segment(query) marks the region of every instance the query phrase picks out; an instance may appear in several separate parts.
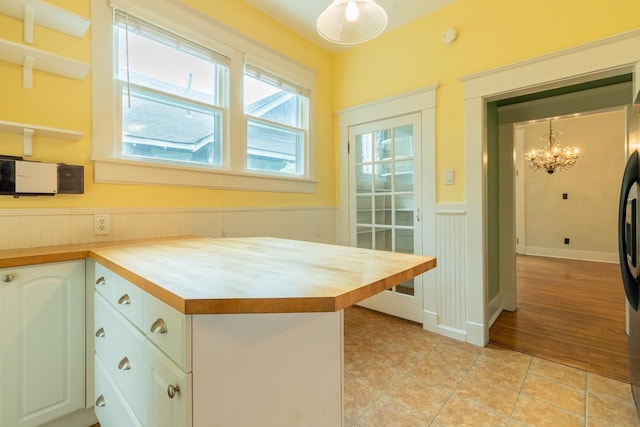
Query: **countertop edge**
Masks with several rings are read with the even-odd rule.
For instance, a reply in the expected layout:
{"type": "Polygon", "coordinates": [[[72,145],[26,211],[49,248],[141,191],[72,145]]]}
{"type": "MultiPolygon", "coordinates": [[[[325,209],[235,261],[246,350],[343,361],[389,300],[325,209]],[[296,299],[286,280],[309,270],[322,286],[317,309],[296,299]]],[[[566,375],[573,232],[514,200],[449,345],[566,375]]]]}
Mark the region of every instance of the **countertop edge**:
{"type": "Polygon", "coordinates": [[[151,295],[185,315],[220,314],[292,313],[311,312],[334,312],[346,308],[436,267],[436,257],[429,257],[424,263],[394,274],[384,279],[365,284],[358,288],[340,295],[323,297],[278,298],[218,299],[185,299],[102,256],[94,250],[106,247],[138,245],[166,241],[199,238],[194,236],[182,236],[173,238],[163,238],[106,242],[83,245],[55,246],[25,249],[10,251],[6,250],[0,251],[0,268],[7,268],[84,259],[93,259],[151,295]]]}

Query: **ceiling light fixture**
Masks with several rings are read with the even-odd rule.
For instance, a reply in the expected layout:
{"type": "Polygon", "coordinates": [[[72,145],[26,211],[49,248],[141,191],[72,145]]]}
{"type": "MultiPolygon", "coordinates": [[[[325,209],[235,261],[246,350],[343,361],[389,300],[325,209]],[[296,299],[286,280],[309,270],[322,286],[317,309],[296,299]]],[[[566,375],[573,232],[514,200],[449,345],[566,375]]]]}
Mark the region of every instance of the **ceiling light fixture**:
{"type": "Polygon", "coordinates": [[[358,44],[372,39],[381,33],[386,27],[388,20],[385,10],[373,0],[334,0],[321,14],[317,19],[316,26],[318,33],[325,39],[338,44],[358,44]]]}
{"type": "Polygon", "coordinates": [[[546,147],[541,149],[533,150],[525,154],[525,158],[530,168],[536,171],[540,170],[545,171],[549,174],[553,174],[556,171],[564,171],[575,165],[578,158],[579,149],[575,147],[570,147],[560,148],[557,139],[559,132],[552,130],[552,120],[549,120],[549,134],[544,135],[541,139],[549,144],[546,147]]]}

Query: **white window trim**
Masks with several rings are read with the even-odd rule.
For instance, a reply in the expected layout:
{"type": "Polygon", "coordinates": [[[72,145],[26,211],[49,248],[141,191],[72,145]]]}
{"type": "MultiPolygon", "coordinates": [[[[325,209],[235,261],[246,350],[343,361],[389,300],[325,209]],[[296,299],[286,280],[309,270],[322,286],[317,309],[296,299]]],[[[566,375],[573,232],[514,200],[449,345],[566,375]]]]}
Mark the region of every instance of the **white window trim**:
{"type": "Polygon", "coordinates": [[[94,165],[94,181],[100,183],[150,184],[281,192],[315,193],[317,185],[316,175],[315,112],[315,71],[238,32],[229,28],[209,17],[174,0],[92,0],[92,77],[93,141],[92,158],[94,165]],[[266,69],[311,89],[308,145],[305,152],[305,172],[303,176],[288,176],[250,171],[246,167],[246,135],[242,90],[231,90],[229,112],[226,118],[224,141],[225,170],[126,160],[118,157],[114,150],[117,134],[120,130],[115,120],[115,111],[121,100],[114,89],[115,81],[113,77],[113,30],[111,5],[145,19],[230,57],[230,87],[243,86],[245,56],[251,58],[251,62],[264,65],[266,69]]]}

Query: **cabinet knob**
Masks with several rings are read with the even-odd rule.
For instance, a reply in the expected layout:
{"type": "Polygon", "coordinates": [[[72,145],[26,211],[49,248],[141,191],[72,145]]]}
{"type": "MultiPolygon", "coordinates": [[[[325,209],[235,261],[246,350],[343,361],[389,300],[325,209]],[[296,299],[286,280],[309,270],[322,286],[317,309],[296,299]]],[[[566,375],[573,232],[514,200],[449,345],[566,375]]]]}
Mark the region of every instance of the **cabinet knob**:
{"type": "Polygon", "coordinates": [[[120,297],[118,301],[118,304],[121,305],[129,305],[130,303],[130,299],[129,295],[125,293],[125,294],[120,297]]]}
{"type": "Polygon", "coordinates": [[[11,274],[4,274],[6,275],[2,275],[2,281],[7,283],[11,282],[15,279],[15,275],[11,274]]]}
{"type": "Polygon", "coordinates": [[[104,328],[101,327],[96,331],[95,336],[98,338],[103,338],[105,337],[105,333],[104,328]]]}
{"type": "Polygon", "coordinates": [[[118,367],[118,369],[121,370],[130,370],[131,368],[129,360],[127,357],[125,357],[119,362],[118,367]]]}
{"type": "Polygon", "coordinates": [[[104,407],[106,404],[105,400],[102,394],[96,399],[95,406],[100,407],[104,407]]]}
{"type": "Polygon", "coordinates": [[[166,334],[168,331],[167,326],[163,319],[159,318],[152,325],[150,329],[151,332],[155,334],[166,334]]]}
{"type": "Polygon", "coordinates": [[[167,389],[167,393],[169,397],[169,398],[173,399],[175,397],[176,393],[180,393],[180,389],[179,385],[169,385],[167,389]]]}
{"type": "Polygon", "coordinates": [[[102,276],[98,278],[95,283],[97,284],[95,285],[105,285],[106,283],[106,278],[105,280],[104,276],[102,276]]]}

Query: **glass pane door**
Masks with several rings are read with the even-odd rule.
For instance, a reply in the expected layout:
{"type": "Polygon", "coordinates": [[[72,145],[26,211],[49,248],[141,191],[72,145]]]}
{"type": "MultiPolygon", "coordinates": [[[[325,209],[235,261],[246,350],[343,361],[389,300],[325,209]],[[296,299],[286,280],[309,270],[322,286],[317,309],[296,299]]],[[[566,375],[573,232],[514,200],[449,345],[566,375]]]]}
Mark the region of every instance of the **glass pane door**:
{"type": "MultiPolygon", "coordinates": [[[[418,163],[415,149],[416,131],[419,135],[419,115],[387,120],[350,128],[351,165],[354,184],[351,188],[351,198],[353,205],[351,209],[351,244],[361,248],[413,254],[420,253],[416,240],[419,212],[416,202],[419,198],[416,167],[418,163]]],[[[419,300],[409,304],[419,306],[418,315],[421,310],[421,298],[417,294],[416,277],[391,289],[386,294],[397,294],[419,300]]],[[[389,306],[396,306],[396,302],[376,304],[371,308],[386,312],[394,311],[389,306]]],[[[395,313],[389,313],[414,320],[414,314],[406,315],[395,313]]],[[[369,300],[362,305],[368,306],[369,300]]]]}

